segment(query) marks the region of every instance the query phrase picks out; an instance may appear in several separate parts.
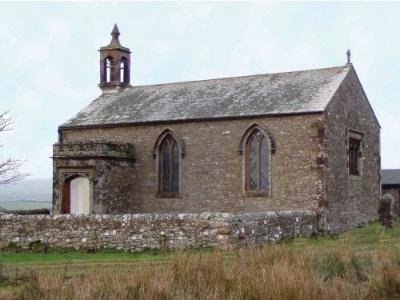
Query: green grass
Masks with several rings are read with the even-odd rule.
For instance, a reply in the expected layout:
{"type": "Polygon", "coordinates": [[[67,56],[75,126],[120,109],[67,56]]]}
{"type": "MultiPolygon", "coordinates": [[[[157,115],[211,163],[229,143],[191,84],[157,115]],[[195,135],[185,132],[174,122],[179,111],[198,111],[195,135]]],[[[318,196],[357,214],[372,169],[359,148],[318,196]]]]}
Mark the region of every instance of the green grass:
{"type": "MultiPolygon", "coordinates": [[[[40,270],[57,272],[61,269],[68,268],[68,272],[72,274],[79,274],[90,269],[103,268],[108,268],[111,270],[128,270],[133,267],[139,267],[145,265],[161,265],[170,262],[173,258],[175,252],[169,251],[146,250],[141,252],[126,252],[121,250],[113,249],[100,250],[94,253],[89,253],[84,250],[60,249],[55,249],[49,248],[48,253],[43,253],[33,252],[29,250],[22,250],[18,248],[12,247],[0,253],[0,264],[2,264],[6,272],[13,272],[16,266],[23,271],[40,270]]],[[[202,249],[191,249],[184,251],[187,253],[201,253],[205,254],[214,252],[212,248],[206,248],[202,249]]],[[[226,252],[226,258],[231,257],[230,253],[226,252]]]]}
{"type": "Polygon", "coordinates": [[[400,223],[395,223],[393,229],[387,229],[383,227],[378,223],[373,223],[364,227],[351,230],[340,235],[329,235],[306,238],[298,238],[291,241],[290,243],[292,247],[316,247],[322,249],[326,249],[337,248],[343,246],[350,247],[358,251],[369,250],[376,250],[384,246],[391,246],[400,249],[400,223]]]}
{"type": "Polygon", "coordinates": [[[5,265],[10,264],[34,264],[38,263],[43,264],[49,264],[69,262],[83,263],[98,262],[106,262],[145,261],[168,259],[168,254],[158,255],[152,252],[127,253],[119,251],[111,252],[88,253],[70,250],[70,251],[64,253],[60,252],[40,253],[23,252],[17,253],[10,251],[4,252],[0,254],[0,259],[5,265]]]}

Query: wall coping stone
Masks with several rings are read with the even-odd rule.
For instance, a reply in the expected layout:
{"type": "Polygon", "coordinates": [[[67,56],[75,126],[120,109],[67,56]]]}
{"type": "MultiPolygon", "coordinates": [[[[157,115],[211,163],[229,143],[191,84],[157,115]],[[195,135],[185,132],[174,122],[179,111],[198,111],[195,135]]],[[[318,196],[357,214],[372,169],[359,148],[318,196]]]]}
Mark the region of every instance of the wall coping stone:
{"type": "Polygon", "coordinates": [[[78,215],[64,214],[42,215],[21,215],[5,213],[0,215],[0,220],[21,219],[34,219],[38,220],[42,219],[67,220],[77,219],[82,220],[95,220],[100,221],[104,219],[118,220],[122,219],[123,221],[142,220],[169,220],[173,219],[188,220],[222,220],[226,221],[257,220],[268,218],[290,217],[303,216],[317,216],[317,212],[310,210],[288,210],[284,211],[265,211],[250,213],[224,213],[214,212],[192,213],[166,213],[126,214],[104,214],[78,215]]]}

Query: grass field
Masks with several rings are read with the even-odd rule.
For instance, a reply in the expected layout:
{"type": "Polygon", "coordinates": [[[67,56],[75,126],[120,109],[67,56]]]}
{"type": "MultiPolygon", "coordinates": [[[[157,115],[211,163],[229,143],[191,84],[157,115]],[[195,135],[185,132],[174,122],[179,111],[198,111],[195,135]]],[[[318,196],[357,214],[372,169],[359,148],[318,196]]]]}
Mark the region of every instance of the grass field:
{"type": "Polygon", "coordinates": [[[400,299],[400,224],[396,224],[393,229],[384,229],[378,224],[372,224],[363,228],[359,228],[340,235],[309,238],[300,238],[271,245],[250,249],[222,250],[203,249],[172,253],[168,252],[147,251],[140,253],[127,253],[113,250],[90,253],[52,249],[46,253],[40,253],[41,249],[20,252],[14,248],[4,250],[0,255],[0,299],[400,299]]]}

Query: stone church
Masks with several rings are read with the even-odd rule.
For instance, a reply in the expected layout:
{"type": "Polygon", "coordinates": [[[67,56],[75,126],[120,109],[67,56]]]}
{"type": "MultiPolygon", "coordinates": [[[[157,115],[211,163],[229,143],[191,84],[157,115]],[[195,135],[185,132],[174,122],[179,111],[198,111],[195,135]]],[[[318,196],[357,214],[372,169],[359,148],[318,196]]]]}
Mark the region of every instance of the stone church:
{"type": "Polygon", "coordinates": [[[313,210],[321,215],[324,228],[332,230],[344,229],[376,219],[380,192],[380,126],[349,57],[346,65],[320,69],[140,86],[130,83],[131,65],[131,51],[120,44],[118,27],[114,26],[112,40],[107,46],[100,48],[100,87],[102,94],[76,115],[58,128],[59,138],[53,149],[53,213],[90,214],[170,213],[205,212],[247,212],[293,210],[313,210]]]}

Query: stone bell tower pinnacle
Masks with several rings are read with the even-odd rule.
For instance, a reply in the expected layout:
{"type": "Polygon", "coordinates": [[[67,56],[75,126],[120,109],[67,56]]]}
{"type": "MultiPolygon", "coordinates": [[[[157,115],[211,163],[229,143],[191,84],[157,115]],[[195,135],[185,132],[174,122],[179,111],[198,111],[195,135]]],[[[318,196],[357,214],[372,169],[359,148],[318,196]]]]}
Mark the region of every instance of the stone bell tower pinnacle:
{"type": "Polygon", "coordinates": [[[130,86],[130,49],[122,46],[120,43],[119,38],[120,33],[116,23],[111,33],[112,38],[110,43],[106,46],[100,48],[100,81],[99,86],[103,92],[115,92],[130,86]]]}

